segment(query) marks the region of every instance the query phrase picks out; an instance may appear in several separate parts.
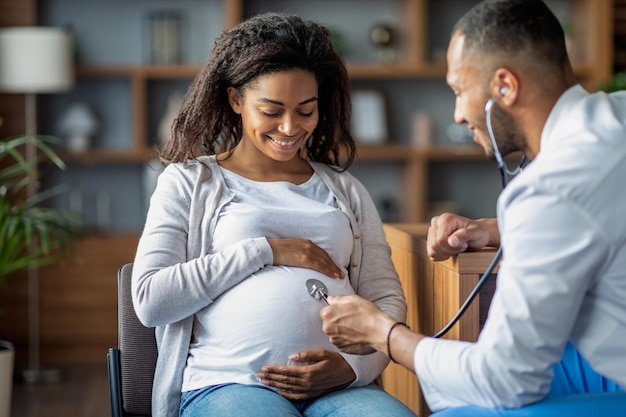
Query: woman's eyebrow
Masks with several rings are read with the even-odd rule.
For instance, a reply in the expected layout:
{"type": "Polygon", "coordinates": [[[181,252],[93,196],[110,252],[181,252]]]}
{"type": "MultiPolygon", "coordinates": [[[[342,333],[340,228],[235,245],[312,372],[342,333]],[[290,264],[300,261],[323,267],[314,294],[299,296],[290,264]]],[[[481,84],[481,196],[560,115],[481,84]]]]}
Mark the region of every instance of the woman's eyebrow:
{"type": "MultiPolygon", "coordinates": [[[[260,102],[272,104],[282,106],[284,106],[284,103],[274,100],[267,98],[259,98],[258,101],[260,102]]],[[[314,102],[318,100],[317,97],[312,97],[303,101],[298,104],[299,105],[308,104],[306,103],[314,102]]]]}
{"type": "Polygon", "coordinates": [[[298,103],[301,105],[306,104],[308,103],[317,101],[317,97],[312,97],[308,99],[303,101],[304,102],[298,103]]]}

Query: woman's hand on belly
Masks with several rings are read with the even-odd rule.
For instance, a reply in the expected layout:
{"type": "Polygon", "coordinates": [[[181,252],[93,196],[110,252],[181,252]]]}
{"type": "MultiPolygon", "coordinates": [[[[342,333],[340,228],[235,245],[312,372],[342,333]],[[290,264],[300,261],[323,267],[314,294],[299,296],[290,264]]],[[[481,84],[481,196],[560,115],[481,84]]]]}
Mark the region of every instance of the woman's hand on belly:
{"type": "Polygon", "coordinates": [[[332,278],[344,278],[344,272],[338,267],[325,250],[321,248],[311,241],[306,239],[293,238],[291,239],[267,239],[273,252],[273,265],[278,266],[282,265],[307,268],[316,270],[332,278]]]}
{"type": "Polygon", "coordinates": [[[280,395],[290,400],[305,400],[319,397],[329,392],[348,387],[357,378],[351,367],[339,353],[325,350],[316,350],[298,353],[289,357],[290,361],[307,363],[307,365],[296,365],[292,366],[280,365],[266,365],[256,374],[263,384],[277,389],[280,395]]]}

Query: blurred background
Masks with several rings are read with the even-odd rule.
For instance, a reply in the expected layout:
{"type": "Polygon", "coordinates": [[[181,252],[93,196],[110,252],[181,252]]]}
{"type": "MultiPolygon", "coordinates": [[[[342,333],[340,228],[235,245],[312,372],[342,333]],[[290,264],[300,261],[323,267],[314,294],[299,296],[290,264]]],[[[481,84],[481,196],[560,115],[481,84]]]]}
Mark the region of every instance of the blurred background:
{"type": "MultiPolygon", "coordinates": [[[[454,96],[445,83],[445,52],[453,23],[477,1],[461,0],[0,0],[0,29],[18,27],[49,27],[63,30],[71,38],[72,84],[54,91],[0,92],[0,139],[23,135],[33,123],[38,134],[53,135],[61,141],[55,149],[68,167],[62,171],[49,164],[40,164],[41,191],[63,184],[68,186],[45,203],[51,208],[76,212],[83,233],[74,239],[72,254],[62,262],[36,270],[38,290],[35,300],[24,271],[18,271],[0,286],[0,338],[15,345],[15,376],[12,406],[14,416],[75,414],[89,416],[108,415],[105,357],[108,347],[117,345],[117,268],[132,260],[153,187],[161,168],[155,160],[155,149],[168,139],[170,123],[190,83],[207,56],[220,32],[259,12],[285,10],[322,23],[332,29],[336,44],[348,66],[353,92],[353,130],[358,143],[358,159],[350,169],[369,189],[385,222],[423,222],[445,210],[472,217],[493,216],[501,182],[496,167],[471,140],[466,128],[453,123],[454,96]],[[26,384],[19,375],[34,368],[43,372],[42,381],[26,384]],[[46,381],[44,370],[56,369],[54,382],[46,381]],[[35,101],[35,121],[28,111],[29,99],[35,101]]],[[[551,0],[547,2],[561,20],[567,36],[569,52],[581,82],[590,92],[605,87],[626,69],[626,0],[551,0]]]]}

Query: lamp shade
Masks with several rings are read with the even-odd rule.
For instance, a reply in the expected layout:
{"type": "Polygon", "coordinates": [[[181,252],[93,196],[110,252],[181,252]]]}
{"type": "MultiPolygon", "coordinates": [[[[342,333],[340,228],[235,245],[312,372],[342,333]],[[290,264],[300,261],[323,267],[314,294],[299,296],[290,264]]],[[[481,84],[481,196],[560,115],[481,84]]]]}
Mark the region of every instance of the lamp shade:
{"type": "Polygon", "coordinates": [[[0,91],[16,93],[49,93],[58,92],[70,89],[74,83],[73,50],[72,37],[68,31],[59,28],[43,27],[15,27],[0,29],[0,91]]]}

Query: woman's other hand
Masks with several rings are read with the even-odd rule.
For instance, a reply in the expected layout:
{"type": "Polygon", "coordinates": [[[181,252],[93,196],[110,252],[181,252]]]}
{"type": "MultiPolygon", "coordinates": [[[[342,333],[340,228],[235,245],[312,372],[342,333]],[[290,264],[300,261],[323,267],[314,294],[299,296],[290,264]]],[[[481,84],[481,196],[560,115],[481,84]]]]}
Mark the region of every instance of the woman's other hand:
{"type": "Polygon", "coordinates": [[[297,353],[288,358],[293,362],[303,362],[303,365],[266,365],[256,374],[263,384],[272,387],[277,388],[280,395],[290,400],[305,400],[319,397],[329,392],[348,387],[357,377],[351,367],[339,353],[325,350],[316,350],[297,353]]]}

